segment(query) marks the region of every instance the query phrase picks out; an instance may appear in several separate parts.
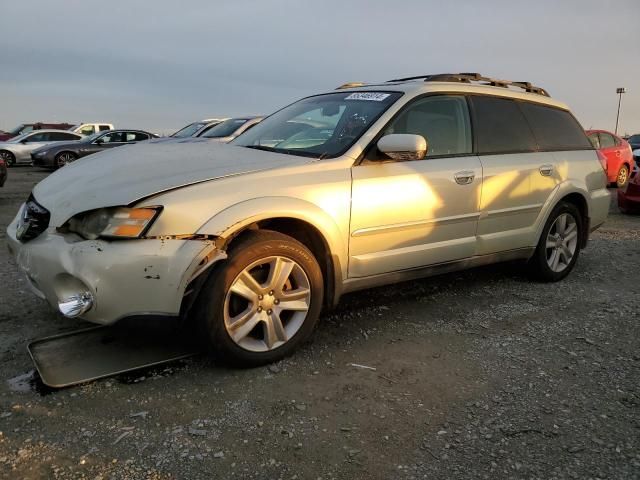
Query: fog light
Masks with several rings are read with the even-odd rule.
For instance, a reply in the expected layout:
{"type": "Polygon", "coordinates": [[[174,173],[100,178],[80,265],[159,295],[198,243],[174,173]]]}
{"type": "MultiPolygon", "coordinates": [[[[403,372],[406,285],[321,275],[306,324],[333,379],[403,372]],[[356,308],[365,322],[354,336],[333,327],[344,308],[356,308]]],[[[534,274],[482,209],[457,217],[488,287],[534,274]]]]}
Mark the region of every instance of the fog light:
{"type": "Polygon", "coordinates": [[[65,317],[72,318],[78,317],[89,310],[93,305],[93,295],[89,292],[84,292],[75,294],[63,300],[58,302],[59,310],[65,317]]]}

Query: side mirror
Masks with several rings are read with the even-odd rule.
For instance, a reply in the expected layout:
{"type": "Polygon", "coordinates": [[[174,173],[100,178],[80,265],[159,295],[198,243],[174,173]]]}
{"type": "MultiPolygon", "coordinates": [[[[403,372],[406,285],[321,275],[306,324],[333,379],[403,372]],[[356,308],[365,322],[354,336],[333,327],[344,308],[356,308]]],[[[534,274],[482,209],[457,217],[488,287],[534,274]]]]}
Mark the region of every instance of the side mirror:
{"type": "Polygon", "coordinates": [[[427,140],[422,135],[406,134],[390,134],[383,137],[378,141],[377,146],[380,152],[395,160],[421,160],[425,158],[428,148],[427,140]]]}

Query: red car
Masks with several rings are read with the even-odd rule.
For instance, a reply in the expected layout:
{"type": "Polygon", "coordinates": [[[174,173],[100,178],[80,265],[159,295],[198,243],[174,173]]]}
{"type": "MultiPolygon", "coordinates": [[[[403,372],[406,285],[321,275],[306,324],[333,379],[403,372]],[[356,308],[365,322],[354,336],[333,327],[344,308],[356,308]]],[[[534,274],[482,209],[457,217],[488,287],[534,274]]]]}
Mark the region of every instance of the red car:
{"type": "Polygon", "coordinates": [[[605,168],[609,183],[615,183],[620,188],[624,187],[629,180],[630,173],[634,166],[634,161],[631,147],[627,141],[610,132],[602,130],[589,130],[586,132],[594,147],[606,158],[606,163],[605,168]]]}
{"type": "Polygon", "coordinates": [[[618,189],[618,204],[619,208],[622,213],[640,213],[640,167],[636,166],[635,167],[630,176],[630,178],[627,184],[624,188],[618,189]]]}

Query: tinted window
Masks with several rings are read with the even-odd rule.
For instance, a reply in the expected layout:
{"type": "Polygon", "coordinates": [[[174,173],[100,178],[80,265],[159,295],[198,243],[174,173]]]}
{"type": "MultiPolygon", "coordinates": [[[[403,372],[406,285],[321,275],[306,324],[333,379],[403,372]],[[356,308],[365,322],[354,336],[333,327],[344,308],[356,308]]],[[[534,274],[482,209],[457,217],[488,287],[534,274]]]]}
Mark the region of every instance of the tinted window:
{"type": "Polygon", "coordinates": [[[201,122],[197,122],[189,125],[172,134],[171,137],[178,138],[185,138],[193,136],[196,132],[207,124],[201,122]]]}
{"type": "Polygon", "coordinates": [[[69,133],[57,132],[52,132],[48,134],[51,141],[72,141],[80,139],[75,135],[69,133]]]}
{"type": "Polygon", "coordinates": [[[95,133],[95,127],[93,126],[84,126],[79,132],[80,134],[85,135],[91,135],[95,133]]]}
{"type": "Polygon", "coordinates": [[[139,141],[148,140],[149,136],[146,134],[139,132],[127,132],[126,135],[126,141],[129,142],[135,142],[139,141]]]}
{"type": "Polygon", "coordinates": [[[120,143],[125,142],[125,133],[123,132],[115,132],[107,134],[106,134],[100,137],[101,143],[120,143]]]}
{"type": "Polygon", "coordinates": [[[107,125],[99,125],[99,131],[106,131],[110,130],[110,127],[107,125]]]}
{"type": "Polygon", "coordinates": [[[592,133],[588,134],[588,138],[594,148],[597,149],[601,148],[600,145],[600,138],[597,132],[592,133]]]}
{"type": "Polygon", "coordinates": [[[607,133],[601,132],[599,133],[600,143],[600,148],[607,148],[614,147],[616,144],[615,138],[611,135],[607,133]]]}
{"type": "Polygon", "coordinates": [[[531,152],[536,150],[536,143],[530,128],[518,104],[514,100],[484,96],[471,96],[474,114],[474,127],[477,139],[477,148],[479,153],[531,152]]]}
{"type": "Polygon", "coordinates": [[[540,150],[560,150],[583,149],[592,148],[591,144],[587,138],[583,129],[577,122],[569,112],[555,108],[526,102],[520,102],[523,111],[533,131],[539,146],[540,150]]]}
{"type": "Polygon", "coordinates": [[[402,111],[383,132],[384,135],[391,134],[412,134],[424,136],[428,143],[427,156],[466,154],[472,152],[472,138],[467,104],[465,98],[460,96],[429,96],[413,102],[402,111]]]}
{"type": "Polygon", "coordinates": [[[28,143],[48,141],[48,134],[46,133],[36,133],[32,135],[31,135],[24,140],[28,143]]]}

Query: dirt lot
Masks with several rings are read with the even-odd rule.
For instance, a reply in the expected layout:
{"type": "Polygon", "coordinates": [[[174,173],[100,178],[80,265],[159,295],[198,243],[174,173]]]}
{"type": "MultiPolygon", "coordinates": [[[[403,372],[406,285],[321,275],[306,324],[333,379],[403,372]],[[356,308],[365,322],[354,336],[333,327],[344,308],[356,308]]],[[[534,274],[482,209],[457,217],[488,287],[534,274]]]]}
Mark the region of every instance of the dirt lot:
{"type": "MultiPolygon", "coordinates": [[[[594,234],[571,276],[559,284],[533,284],[522,274],[520,265],[502,265],[377,289],[344,297],[339,310],[324,316],[312,342],[291,358],[270,367],[251,370],[225,370],[203,356],[168,367],[113,378],[55,392],[38,389],[38,383],[6,382],[33,369],[25,344],[32,339],[79,327],[77,322],[62,319],[29,292],[3,244],[0,253],[0,478],[170,479],[253,478],[257,479],[526,478],[627,479],[640,477],[640,217],[621,216],[614,205],[608,223],[594,234]],[[376,370],[353,367],[352,363],[370,366],[376,370]]],[[[14,168],[0,195],[0,243],[4,244],[4,229],[30,190],[47,173],[27,168],[14,168]]]]}

